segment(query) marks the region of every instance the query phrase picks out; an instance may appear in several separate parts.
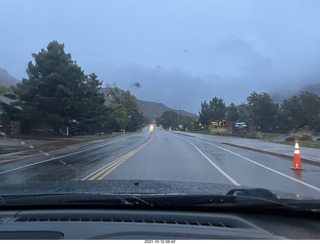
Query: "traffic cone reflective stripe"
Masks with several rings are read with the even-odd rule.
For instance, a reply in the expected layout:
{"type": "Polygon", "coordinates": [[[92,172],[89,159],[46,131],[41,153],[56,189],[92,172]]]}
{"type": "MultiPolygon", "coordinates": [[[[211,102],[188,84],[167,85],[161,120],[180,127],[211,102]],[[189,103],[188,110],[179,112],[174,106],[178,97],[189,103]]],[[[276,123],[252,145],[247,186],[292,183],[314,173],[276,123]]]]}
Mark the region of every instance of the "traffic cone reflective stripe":
{"type": "Polygon", "coordinates": [[[296,140],[295,143],[294,158],[293,163],[293,167],[291,167],[291,169],[296,170],[303,170],[303,168],[301,166],[300,152],[299,147],[298,140],[296,140]]]}

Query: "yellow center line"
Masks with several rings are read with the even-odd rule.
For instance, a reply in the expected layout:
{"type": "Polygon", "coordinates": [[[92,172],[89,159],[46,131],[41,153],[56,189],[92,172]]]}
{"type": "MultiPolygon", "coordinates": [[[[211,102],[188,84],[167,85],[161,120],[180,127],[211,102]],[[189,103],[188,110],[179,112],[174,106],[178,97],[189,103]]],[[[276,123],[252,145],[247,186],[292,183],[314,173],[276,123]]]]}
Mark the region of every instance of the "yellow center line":
{"type": "Polygon", "coordinates": [[[104,177],[115,169],[119,166],[129,158],[146,146],[152,141],[154,136],[152,132],[151,138],[147,141],[135,149],[124,155],[115,160],[110,163],[109,163],[97,170],[85,177],[81,179],[82,181],[85,180],[94,180],[98,178],[98,180],[100,180],[104,178],[104,177]]]}
{"type": "Polygon", "coordinates": [[[99,171],[90,178],[87,180],[92,180],[96,179],[99,175],[103,174],[105,171],[114,166],[122,162],[122,160],[126,160],[127,159],[127,155],[124,155],[124,156],[110,163],[98,170],[99,171]]]}
{"type": "Polygon", "coordinates": [[[85,177],[82,179],[80,180],[85,180],[89,178],[97,173],[101,170],[102,170],[110,165],[115,163],[119,160],[126,156],[126,155],[123,156],[115,160],[110,163],[107,164],[101,168],[95,171],[89,175],[85,177]]]}
{"type": "Polygon", "coordinates": [[[104,169],[97,174],[93,177],[92,177],[88,180],[93,180],[98,178],[96,177],[101,176],[98,179],[99,180],[101,180],[103,178],[112,171],[119,166],[129,158],[135,154],[137,152],[147,145],[152,141],[150,140],[148,141],[136,149],[126,154],[125,157],[123,157],[119,158],[119,160],[108,167],[104,169]],[[111,169],[108,171],[106,170],[111,169]],[[102,176],[99,175],[103,174],[102,176]]]}
{"type": "Polygon", "coordinates": [[[101,168],[95,171],[89,175],[83,178],[82,180],[86,180],[87,179],[92,180],[99,176],[100,175],[111,167],[122,161],[124,159],[126,160],[130,154],[130,153],[134,151],[134,150],[130,152],[113,161],[112,162],[107,164],[101,168]]]}

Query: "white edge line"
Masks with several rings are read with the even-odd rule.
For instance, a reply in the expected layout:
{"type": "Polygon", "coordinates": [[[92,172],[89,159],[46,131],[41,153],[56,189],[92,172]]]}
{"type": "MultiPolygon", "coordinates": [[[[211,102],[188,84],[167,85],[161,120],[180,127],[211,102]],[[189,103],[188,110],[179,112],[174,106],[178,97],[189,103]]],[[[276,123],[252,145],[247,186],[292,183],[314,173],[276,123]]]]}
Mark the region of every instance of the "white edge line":
{"type": "Polygon", "coordinates": [[[201,140],[213,146],[226,151],[237,156],[250,162],[268,170],[282,176],[304,185],[315,190],[320,191],[320,188],[317,187],[304,182],[300,180],[294,178],[285,174],[268,167],[261,164],[252,160],[241,155],[224,148],[216,145],[212,143],[208,142],[204,140],[201,140]]]}
{"type": "Polygon", "coordinates": [[[240,186],[240,184],[227,174],[219,167],[210,159],[196,146],[191,142],[189,140],[183,139],[185,140],[195,147],[200,153],[203,157],[207,159],[219,172],[235,185],[238,186],[240,186]]]}

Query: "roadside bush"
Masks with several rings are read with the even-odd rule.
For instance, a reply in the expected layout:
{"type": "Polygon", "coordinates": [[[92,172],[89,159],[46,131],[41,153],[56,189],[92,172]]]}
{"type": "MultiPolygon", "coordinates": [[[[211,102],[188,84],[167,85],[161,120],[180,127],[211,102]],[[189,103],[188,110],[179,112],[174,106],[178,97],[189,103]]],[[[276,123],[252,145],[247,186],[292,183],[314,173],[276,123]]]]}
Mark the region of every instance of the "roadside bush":
{"type": "Polygon", "coordinates": [[[266,138],[266,134],[261,132],[258,132],[259,134],[260,139],[265,139],[266,138]]]}
{"type": "Polygon", "coordinates": [[[257,132],[257,139],[264,139],[265,137],[267,135],[261,132],[257,132]]]}
{"type": "Polygon", "coordinates": [[[312,139],[312,135],[302,135],[300,138],[301,141],[311,141],[312,139]]]}
{"type": "MultiPolygon", "coordinates": [[[[313,133],[314,132],[307,127],[303,127],[305,128],[302,128],[297,131],[293,131],[290,133],[290,137],[288,138],[293,138],[293,140],[310,141],[312,140],[313,133]]],[[[287,138],[286,139],[287,141],[287,138]]]]}
{"type": "Polygon", "coordinates": [[[290,136],[286,138],[285,137],[285,141],[294,141],[296,139],[294,137],[290,136]]]}
{"type": "Polygon", "coordinates": [[[263,139],[264,138],[264,134],[260,132],[254,132],[247,134],[247,136],[245,137],[252,139],[263,139]]]}
{"type": "Polygon", "coordinates": [[[227,135],[227,130],[224,128],[213,128],[215,129],[210,129],[211,134],[214,135],[227,135]]]}

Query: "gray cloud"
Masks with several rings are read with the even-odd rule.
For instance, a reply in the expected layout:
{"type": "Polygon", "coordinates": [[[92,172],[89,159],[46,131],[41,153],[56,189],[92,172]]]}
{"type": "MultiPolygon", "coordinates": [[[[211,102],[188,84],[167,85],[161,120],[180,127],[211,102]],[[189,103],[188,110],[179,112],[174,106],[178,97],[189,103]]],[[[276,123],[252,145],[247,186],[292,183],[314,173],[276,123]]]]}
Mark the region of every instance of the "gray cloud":
{"type": "Polygon", "coordinates": [[[170,107],[180,107],[191,112],[199,113],[201,101],[208,101],[216,96],[225,100],[228,106],[232,102],[239,104],[245,102],[246,98],[252,91],[256,90],[261,91],[258,83],[248,86],[245,78],[241,79],[237,78],[227,79],[211,74],[201,76],[197,76],[180,69],[170,69],[155,67],[149,67],[137,65],[128,64],[117,66],[107,66],[105,70],[100,72],[100,78],[104,77],[104,84],[116,82],[115,83],[124,89],[130,89],[134,95],[140,99],[164,103],[170,107]],[[139,83],[141,87],[131,87],[135,83],[139,83]]]}
{"type": "MultiPolygon", "coordinates": [[[[230,38],[220,44],[216,50],[216,54],[219,56],[219,60],[221,63],[221,67],[223,64],[226,68],[224,69],[230,72],[228,73],[240,75],[241,74],[253,73],[254,74],[262,71],[263,72],[269,71],[271,67],[271,59],[259,51],[257,46],[256,48],[253,44],[242,40],[230,38]]],[[[229,74],[224,74],[227,76],[229,74]]]]}
{"type": "Polygon", "coordinates": [[[0,11],[0,55],[0,68],[4,68],[12,75],[19,79],[26,76],[25,70],[28,62],[32,60],[31,53],[38,52],[54,39],[65,44],[65,48],[83,69],[87,73],[96,72],[99,78],[109,83],[115,81],[122,89],[130,89],[139,98],[163,103],[171,107],[176,106],[197,113],[203,100],[210,100],[215,96],[223,98],[227,103],[233,102],[238,103],[245,102],[246,97],[253,91],[277,91],[286,92],[289,88],[297,89],[308,83],[316,83],[320,81],[320,34],[318,30],[320,25],[320,0],[258,0],[210,1],[202,0],[178,1],[164,0],[158,1],[140,0],[112,1],[94,0],[90,1],[66,0],[2,0],[0,11]],[[131,85],[139,82],[140,87],[131,85]]]}

